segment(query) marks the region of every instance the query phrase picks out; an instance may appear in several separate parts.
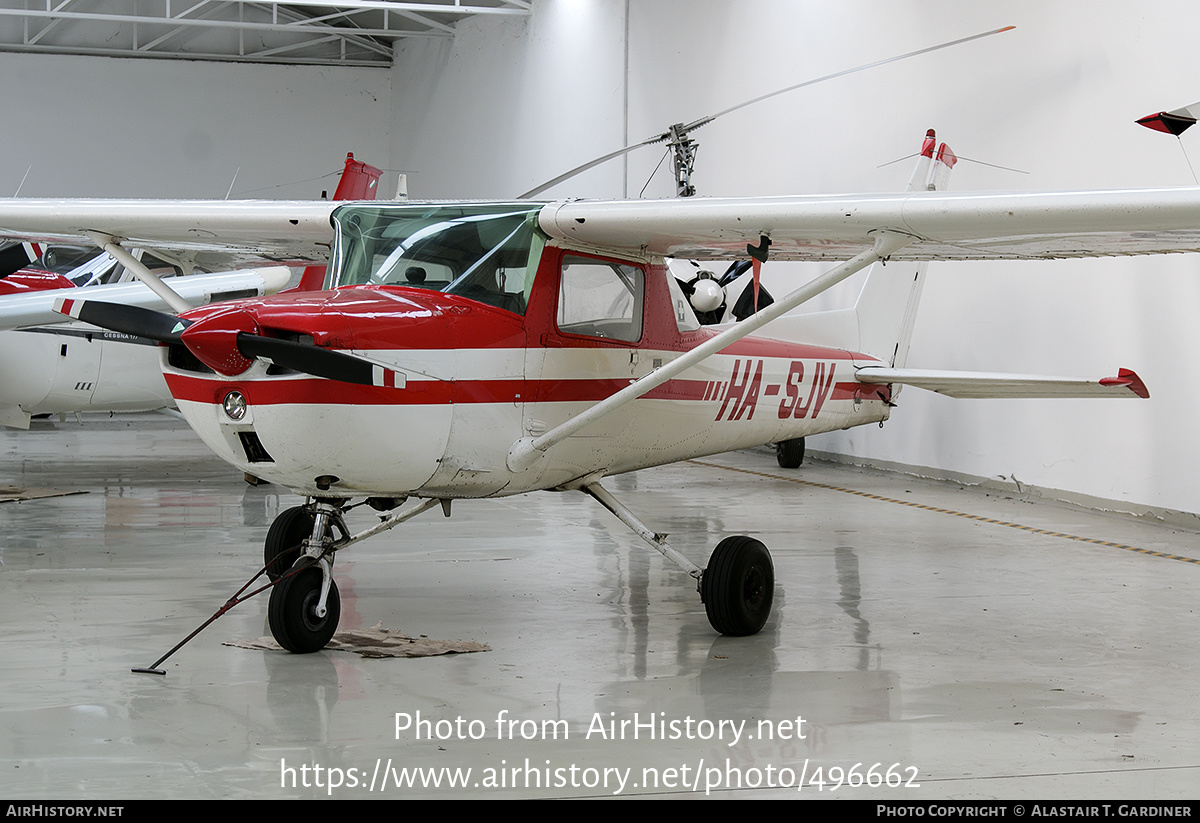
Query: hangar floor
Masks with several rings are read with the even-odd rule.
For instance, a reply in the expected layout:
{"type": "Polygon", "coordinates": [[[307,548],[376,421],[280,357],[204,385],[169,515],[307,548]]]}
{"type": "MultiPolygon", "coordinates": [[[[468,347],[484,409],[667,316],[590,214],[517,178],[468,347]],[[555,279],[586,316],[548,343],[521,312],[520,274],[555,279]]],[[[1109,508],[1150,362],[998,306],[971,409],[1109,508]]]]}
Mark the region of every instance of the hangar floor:
{"type": "MultiPolygon", "coordinates": [[[[167,662],[167,676],[136,674],[216,610],[254,570],[271,517],[298,501],[274,486],[249,487],[171,418],[124,416],[5,431],[3,484],[87,493],[0,503],[3,646],[0,686],[0,795],[35,799],[610,796],[839,797],[912,799],[1196,797],[1200,783],[1200,641],[1195,594],[1200,578],[1198,535],[1103,515],[1015,501],[953,486],[817,463],[785,472],[766,451],[737,453],[612,479],[609,488],[700,565],[720,535],[754,533],[772,549],[777,571],[776,607],[766,630],[756,637],[730,640],[712,634],[693,585],[590,499],[575,493],[456,503],[450,521],[436,510],[349,550],[337,562],[344,628],[381,624],[413,635],[481,641],[492,651],[417,659],[370,659],[332,650],[304,656],[221,645],[266,634],[266,596],[238,605],[167,662]]],[[[358,509],[352,528],[372,522],[358,509]]]]}

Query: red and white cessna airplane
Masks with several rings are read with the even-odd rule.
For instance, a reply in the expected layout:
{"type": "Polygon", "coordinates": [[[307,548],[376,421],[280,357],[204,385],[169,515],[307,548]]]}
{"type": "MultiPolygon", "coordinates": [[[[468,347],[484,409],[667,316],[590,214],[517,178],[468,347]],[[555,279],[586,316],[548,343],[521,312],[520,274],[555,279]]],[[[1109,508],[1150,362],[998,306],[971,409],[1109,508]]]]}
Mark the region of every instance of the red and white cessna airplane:
{"type": "Polygon", "coordinates": [[[609,202],[409,203],[0,201],[0,236],[39,241],[101,235],[119,245],[184,250],[217,245],[238,252],[318,259],[330,249],[324,291],[228,302],[171,315],[66,298],[60,308],[72,317],[160,341],[163,373],[182,413],[210,447],[235,467],[296,490],[309,500],[277,517],[266,539],[270,626],[281,646],[300,653],[322,648],[337,626],[340,604],[331,569],[336,552],[440,504],[448,514],[451,500],[573,488],[593,496],[642,538],[695,577],[712,627],[728,635],[754,634],[769,619],[774,583],[769,550],[750,535],[722,538],[704,570],[690,562],[604,488],[604,477],[654,465],[886,420],[902,384],[965,397],[1148,396],[1140,379],[1129,370],[1099,381],[907,369],[907,348],[926,261],[1032,259],[1200,251],[1200,189],[1028,193],[950,194],[930,189],[952,160],[928,135],[910,190],[905,193],[609,202]],[[738,259],[749,253],[762,259],[843,261],[739,324],[701,327],[667,267],[666,258],[738,259]],[[782,316],[856,271],[873,267],[853,309],[782,316]],[[342,515],[355,499],[391,515],[374,527],[352,535],[342,515]]]}

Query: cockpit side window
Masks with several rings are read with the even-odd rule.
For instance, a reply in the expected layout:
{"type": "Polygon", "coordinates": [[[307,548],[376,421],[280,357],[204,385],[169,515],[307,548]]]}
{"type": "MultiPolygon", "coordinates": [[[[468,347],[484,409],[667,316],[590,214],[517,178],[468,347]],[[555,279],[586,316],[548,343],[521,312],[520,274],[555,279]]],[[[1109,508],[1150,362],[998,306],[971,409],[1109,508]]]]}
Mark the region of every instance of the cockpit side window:
{"type": "Polygon", "coordinates": [[[557,317],[558,330],[566,333],[634,342],[641,340],[645,284],[645,276],[643,270],[635,266],[576,256],[565,256],[562,262],[557,317]]]}

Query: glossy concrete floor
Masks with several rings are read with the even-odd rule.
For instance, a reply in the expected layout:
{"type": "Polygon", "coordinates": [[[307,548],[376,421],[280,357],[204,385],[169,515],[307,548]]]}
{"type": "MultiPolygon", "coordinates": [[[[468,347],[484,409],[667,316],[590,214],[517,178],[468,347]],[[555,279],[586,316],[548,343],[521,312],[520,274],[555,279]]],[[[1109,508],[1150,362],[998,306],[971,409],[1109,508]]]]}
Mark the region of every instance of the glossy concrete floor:
{"type": "MultiPolygon", "coordinates": [[[[1198,535],[895,476],[815,463],[784,472],[766,451],[737,453],[609,480],[609,488],[700,565],[721,535],[755,533],[772,549],[777,571],[775,614],[760,636],[731,640],[713,635],[689,578],[649,551],[611,515],[579,493],[456,503],[449,521],[436,510],[345,552],[336,565],[345,627],[386,626],[414,635],[487,642],[491,652],[419,659],[366,659],[342,651],[295,655],[221,645],[267,634],[265,596],[233,608],[168,662],[166,677],[136,674],[216,610],[256,568],[270,519],[297,499],[272,486],[249,487],[171,417],[124,417],[36,423],[30,432],[4,431],[1,483],[86,493],[0,504],[0,661],[0,795],[36,799],[587,796],[870,798],[1174,798],[1200,795],[1200,633],[1196,611],[1198,535]],[[1109,547],[1014,525],[1121,544],[1109,547]]],[[[351,525],[372,522],[360,509],[351,525]]]]}

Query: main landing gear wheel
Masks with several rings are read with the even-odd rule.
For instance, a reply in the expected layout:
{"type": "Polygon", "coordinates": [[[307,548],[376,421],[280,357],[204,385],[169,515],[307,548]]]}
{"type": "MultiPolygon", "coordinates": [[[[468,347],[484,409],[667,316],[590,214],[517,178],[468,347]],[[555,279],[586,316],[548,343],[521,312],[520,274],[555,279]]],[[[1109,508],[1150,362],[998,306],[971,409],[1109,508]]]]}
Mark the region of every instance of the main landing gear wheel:
{"type": "Polygon", "coordinates": [[[275,581],[291,568],[302,552],[302,542],[313,533],[314,515],[303,507],[294,507],[286,510],[277,516],[269,528],[264,545],[264,561],[269,579],[275,581]]]}
{"type": "Polygon", "coordinates": [[[776,443],[777,461],[780,467],[791,469],[797,468],[802,464],[805,452],[805,442],[804,437],[780,441],[776,443]]]}
{"type": "Polygon", "coordinates": [[[773,601],[774,575],[773,565],[769,552],[762,542],[747,536],[734,536],[723,539],[715,548],[701,581],[701,592],[710,624],[720,634],[732,636],[746,636],[758,633],[768,619],[773,601]]]}
{"type": "Polygon", "coordinates": [[[340,596],[335,582],[331,580],[324,617],[317,617],[316,608],[319,603],[323,576],[320,567],[307,567],[293,575],[285,577],[272,588],[268,609],[269,626],[273,636],[284,649],[296,653],[309,653],[323,649],[335,632],[340,618],[340,596]]]}

